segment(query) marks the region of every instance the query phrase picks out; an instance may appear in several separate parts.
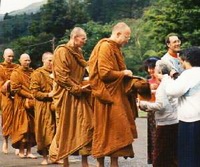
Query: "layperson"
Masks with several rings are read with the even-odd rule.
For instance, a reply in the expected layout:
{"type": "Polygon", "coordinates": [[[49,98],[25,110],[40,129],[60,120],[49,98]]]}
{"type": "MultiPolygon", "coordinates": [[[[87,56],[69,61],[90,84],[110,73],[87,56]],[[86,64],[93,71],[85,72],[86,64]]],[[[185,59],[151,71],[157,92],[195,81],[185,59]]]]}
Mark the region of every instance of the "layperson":
{"type": "Polygon", "coordinates": [[[178,142],[177,144],[178,132],[178,128],[177,107],[177,98],[173,98],[167,95],[165,90],[167,85],[163,78],[169,76],[171,71],[172,71],[172,67],[164,61],[159,59],[156,63],[155,70],[155,77],[161,81],[156,91],[155,98],[155,102],[141,101],[139,103],[140,108],[145,111],[148,112],[155,112],[156,127],[155,142],[153,152],[153,167],[177,167],[177,150],[178,142]]]}
{"type": "Polygon", "coordinates": [[[168,34],[165,38],[165,44],[167,48],[167,52],[164,56],[163,55],[161,59],[167,62],[172,66],[176,73],[173,74],[177,76],[176,77],[184,70],[178,58],[179,53],[181,49],[181,40],[179,38],[178,34],[174,33],[172,33],[168,34]]]}
{"type": "MultiPolygon", "coordinates": [[[[145,70],[148,74],[148,81],[150,85],[151,91],[151,97],[150,101],[153,102],[155,101],[155,93],[157,88],[158,88],[160,81],[156,76],[155,73],[155,65],[158,60],[160,60],[160,58],[155,56],[154,56],[147,58],[144,62],[144,68],[145,70]]],[[[152,164],[153,158],[153,153],[155,142],[156,125],[155,118],[155,113],[153,112],[148,112],[147,115],[147,140],[148,138],[147,147],[147,156],[148,154],[147,160],[148,164],[152,164]]]]}
{"type": "Polygon", "coordinates": [[[165,78],[167,83],[166,91],[167,95],[173,97],[178,98],[178,117],[179,121],[178,134],[178,167],[196,167],[200,166],[200,108],[199,106],[200,96],[200,49],[199,47],[190,47],[179,54],[179,59],[182,65],[185,70],[181,74],[175,81],[170,78],[165,78]]]}

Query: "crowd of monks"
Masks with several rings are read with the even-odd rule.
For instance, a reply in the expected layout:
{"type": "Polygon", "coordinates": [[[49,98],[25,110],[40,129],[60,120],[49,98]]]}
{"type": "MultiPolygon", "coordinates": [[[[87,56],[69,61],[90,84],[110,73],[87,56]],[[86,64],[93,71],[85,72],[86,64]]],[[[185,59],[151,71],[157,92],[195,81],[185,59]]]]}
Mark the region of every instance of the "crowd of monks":
{"type": "Polygon", "coordinates": [[[37,145],[37,150],[43,157],[41,164],[46,165],[49,163],[49,159],[55,163],[63,163],[65,167],[69,167],[68,158],[71,155],[82,155],[82,167],[89,167],[87,157],[90,155],[97,159],[97,167],[104,167],[104,157],[109,156],[111,160],[111,167],[118,167],[118,157],[134,157],[134,153],[132,144],[137,135],[135,120],[137,113],[136,99],[138,95],[143,98],[150,98],[150,89],[147,81],[139,77],[134,76],[131,71],[127,69],[124,60],[121,49],[130,39],[131,30],[125,23],[121,22],[114,26],[110,38],[105,38],[99,41],[92,51],[89,61],[85,61],[81,48],[85,45],[87,38],[86,33],[81,27],[75,27],[71,32],[69,41],[65,44],[59,45],[53,53],[49,52],[45,52],[42,56],[43,66],[33,70],[30,66],[31,60],[29,55],[25,53],[20,56],[19,64],[13,63],[14,53],[12,49],[6,48],[3,55],[4,62],[0,63],[0,80],[1,100],[2,122],[2,131],[4,139],[2,149],[4,153],[8,153],[8,138],[10,138],[12,147],[19,151],[17,154],[20,158],[38,158],[31,153],[31,148],[37,145]]]}

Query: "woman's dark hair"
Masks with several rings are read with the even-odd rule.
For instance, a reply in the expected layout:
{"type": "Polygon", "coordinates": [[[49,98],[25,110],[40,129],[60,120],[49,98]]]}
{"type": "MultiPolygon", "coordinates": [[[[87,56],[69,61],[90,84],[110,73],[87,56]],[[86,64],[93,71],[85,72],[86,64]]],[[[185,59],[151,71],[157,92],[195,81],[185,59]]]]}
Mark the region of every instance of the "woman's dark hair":
{"type": "Polygon", "coordinates": [[[192,65],[190,66],[196,67],[194,66],[199,67],[200,67],[200,47],[194,46],[189,48],[188,48],[184,50],[181,50],[179,54],[179,57],[184,61],[186,61],[190,63],[192,65]]]}
{"type": "Polygon", "coordinates": [[[155,67],[156,62],[159,60],[160,60],[160,58],[155,56],[154,56],[147,58],[144,62],[144,68],[146,72],[148,72],[148,68],[150,68],[154,69],[155,67]]]}

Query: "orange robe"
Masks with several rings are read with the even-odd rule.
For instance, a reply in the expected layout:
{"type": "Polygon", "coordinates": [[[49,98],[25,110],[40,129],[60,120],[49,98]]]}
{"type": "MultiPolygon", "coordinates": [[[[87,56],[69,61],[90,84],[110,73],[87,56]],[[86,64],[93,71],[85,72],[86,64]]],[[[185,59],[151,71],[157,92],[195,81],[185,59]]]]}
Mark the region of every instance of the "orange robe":
{"type": "MultiPolygon", "coordinates": [[[[14,108],[13,107],[13,99],[11,95],[10,88],[8,85],[7,92],[2,92],[1,90],[1,101],[2,119],[2,132],[3,136],[10,136],[12,131],[12,127],[13,113],[14,108]]],[[[9,80],[10,80],[10,76],[13,70],[17,68],[19,65],[12,63],[13,64],[8,64],[4,62],[0,64],[0,89],[8,79],[9,80]]]]}
{"type": "Polygon", "coordinates": [[[97,158],[108,156],[116,157],[120,156],[129,157],[133,157],[134,155],[132,143],[137,136],[137,132],[135,122],[135,118],[137,115],[136,99],[136,95],[138,92],[144,94],[143,87],[147,90],[148,94],[150,94],[149,84],[141,79],[125,77],[123,72],[126,68],[124,61],[124,58],[119,47],[115,42],[108,39],[103,39],[96,45],[93,51],[89,60],[89,69],[90,81],[92,89],[92,93],[95,97],[94,104],[94,131],[92,147],[92,155],[97,158]]]}
{"type": "Polygon", "coordinates": [[[35,104],[34,108],[35,114],[35,131],[37,146],[38,153],[40,154],[44,153],[41,151],[46,150],[48,150],[51,143],[55,134],[55,113],[51,108],[52,102],[52,98],[48,97],[48,93],[52,91],[53,87],[53,78],[50,77],[51,71],[48,70],[43,67],[40,67],[31,74],[31,80],[30,89],[31,89],[35,99],[35,104]]]}
{"type": "Polygon", "coordinates": [[[19,148],[21,142],[25,143],[25,148],[27,147],[27,143],[28,143],[32,146],[36,146],[34,131],[34,111],[31,109],[29,110],[25,108],[25,102],[26,98],[31,99],[32,99],[32,95],[30,89],[29,90],[30,84],[30,76],[33,71],[31,68],[27,69],[25,69],[21,66],[12,72],[10,79],[11,79],[11,91],[15,94],[14,97],[14,106],[13,125],[13,129],[11,137],[12,141],[12,146],[15,148],[19,148]]]}
{"type": "Polygon", "coordinates": [[[56,111],[59,115],[59,120],[58,127],[56,133],[56,139],[58,146],[58,154],[57,159],[65,158],[69,155],[74,154],[90,154],[90,147],[88,147],[92,140],[92,113],[91,106],[88,99],[90,95],[81,91],[81,86],[85,71],[85,68],[87,64],[83,57],[81,51],[67,45],[62,45],[57,48],[54,53],[53,67],[53,71],[55,82],[56,82],[54,96],[54,102],[56,111]]]}

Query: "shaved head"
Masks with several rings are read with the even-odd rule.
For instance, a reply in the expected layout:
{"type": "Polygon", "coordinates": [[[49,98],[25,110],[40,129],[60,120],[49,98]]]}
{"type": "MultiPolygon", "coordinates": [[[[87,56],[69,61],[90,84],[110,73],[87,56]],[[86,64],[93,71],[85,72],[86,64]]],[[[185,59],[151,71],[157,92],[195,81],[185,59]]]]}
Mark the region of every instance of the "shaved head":
{"type": "Polygon", "coordinates": [[[52,66],[53,54],[50,52],[45,52],[42,56],[43,67],[49,70],[52,70],[52,66]]]}
{"type": "Polygon", "coordinates": [[[70,34],[70,38],[75,38],[73,37],[78,36],[85,35],[86,34],[84,30],[83,29],[79,27],[75,27],[71,32],[70,34]]]}
{"type": "Polygon", "coordinates": [[[49,57],[53,57],[53,53],[49,52],[45,52],[42,56],[42,61],[44,61],[49,57]]]}
{"type": "Polygon", "coordinates": [[[131,30],[129,26],[127,24],[123,22],[120,22],[118,23],[113,27],[112,32],[110,39],[114,41],[121,47],[128,43],[129,39],[130,41],[131,35],[131,30]]]}
{"type": "Polygon", "coordinates": [[[29,68],[29,66],[31,62],[30,56],[26,53],[25,53],[21,55],[19,61],[22,67],[23,66],[25,68],[29,68]]]}
{"type": "Polygon", "coordinates": [[[30,59],[30,56],[26,53],[25,53],[21,55],[19,60],[21,61],[22,60],[26,59],[30,59]]]}
{"type": "Polygon", "coordinates": [[[131,31],[129,26],[125,23],[124,22],[120,22],[118,23],[113,27],[112,32],[113,34],[125,31],[131,31]]]}
{"type": "Polygon", "coordinates": [[[4,50],[3,59],[4,57],[4,62],[10,64],[11,64],[14,58],[14,53],[12,49],[8,48],[4,50]]]}
{"type": "Polygon", "coordinates": [[[14,55],[14,53],[12,49],[8,48],[4,50],[4,56],[7,55],[14,55]]]}

